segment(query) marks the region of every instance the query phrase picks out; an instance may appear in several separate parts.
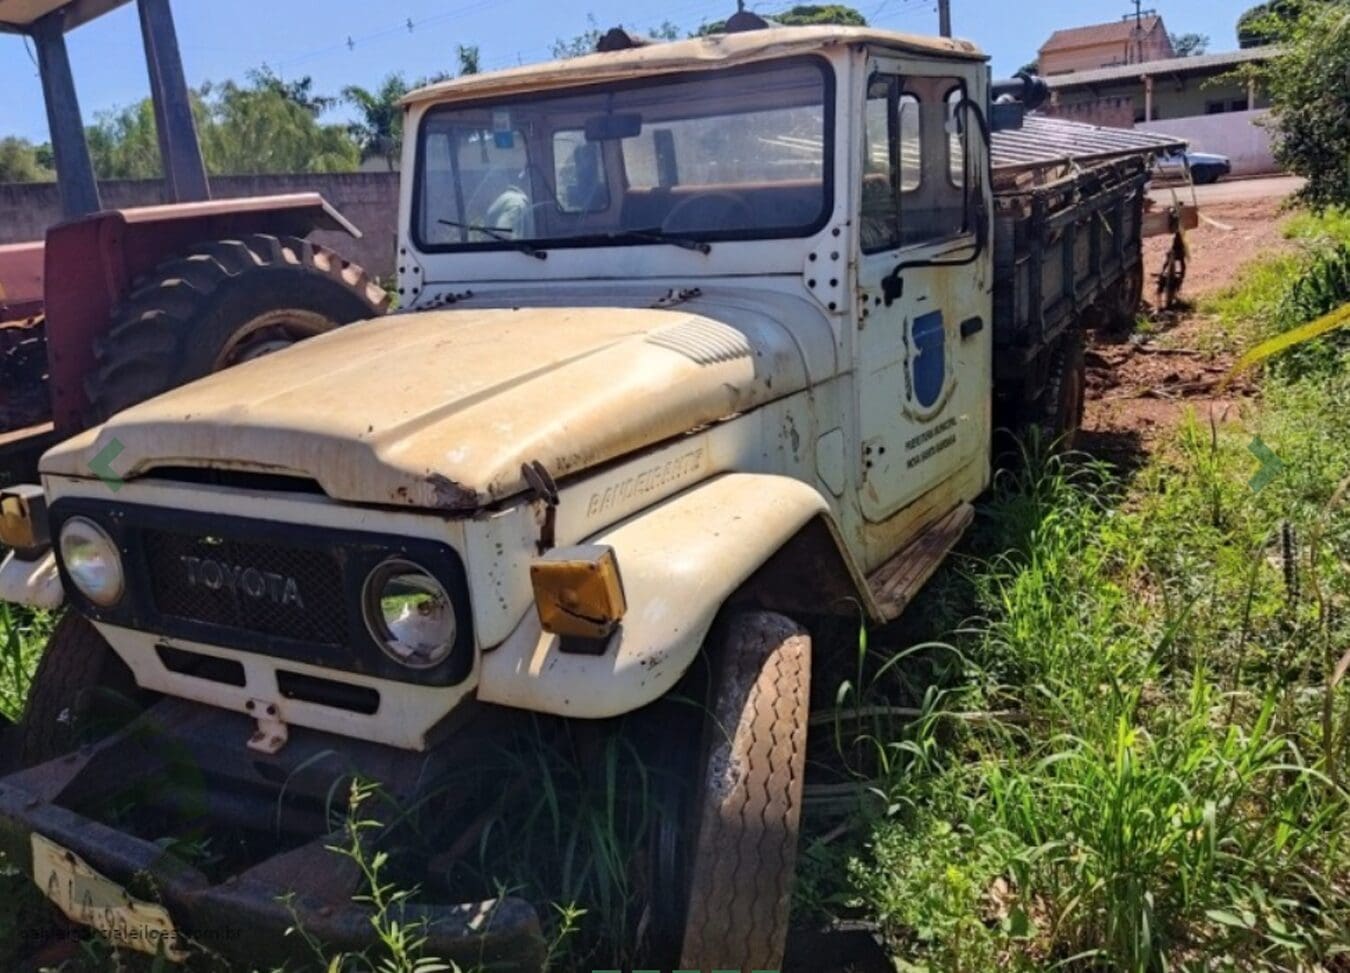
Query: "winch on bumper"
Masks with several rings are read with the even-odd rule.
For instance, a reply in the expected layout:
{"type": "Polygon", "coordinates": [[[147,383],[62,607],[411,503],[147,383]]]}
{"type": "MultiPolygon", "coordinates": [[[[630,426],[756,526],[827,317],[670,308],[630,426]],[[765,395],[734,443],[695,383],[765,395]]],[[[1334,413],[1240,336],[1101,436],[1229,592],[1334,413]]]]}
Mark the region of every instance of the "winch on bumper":
{"type": "MultiPolygon", "coordinates": [[[[416,754],[312,731],[295,731],[281,755],[258,755],[238,746],[252,725],[244,716],[168,699],[98,745],[0,780],[0,850],[69,915],[73,897],[78,919],[108,936],[117,945],[155,953],[156,936],[171,959],[204,952],[254,964],[314,961],[306,936],[330,952],[363,951],[372,944],[372,910],[353,900],[364,892],[357,866],[329,848],[350,846],[340,809],[348,780],[374,781],[394,801],[361,808],[363,820],[392,814],[442,762],[455,756],[416,754]],[[125,909],[90,900],[89,887],[114,889],[125,909]],[[77,871],[85,892],[55,889],[77,871]],[[165,842],[166,821],[180,832],[165,842]],[[209,847],[206,863],[191,860],[209,847]],[[53,852],[65,860],[48,868],[53,852]],[[34,874],[36,866],[61,874],[34,874]]],[[[490,965],[493,969],[537,970],[545,951],[534,906],[518,898],[457,904],[409,904],[388,918],[402,925],[425,923],[426,953],[469,966],[490,965]]],[[[387,831],[382,828],[364,832],[363,843],[372,855],[387,831]]]]}

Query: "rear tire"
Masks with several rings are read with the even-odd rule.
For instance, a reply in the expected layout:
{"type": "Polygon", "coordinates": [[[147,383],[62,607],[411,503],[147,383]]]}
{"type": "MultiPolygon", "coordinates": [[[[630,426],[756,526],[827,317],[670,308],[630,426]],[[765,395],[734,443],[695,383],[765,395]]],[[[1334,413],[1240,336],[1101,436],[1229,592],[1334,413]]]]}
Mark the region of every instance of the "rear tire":
{"type": "Polygon", "coordinates": [[[1052,353],[1049,376],[1038,405],[1038,422],[1043,440],[1059,449],[1073,449],[1085,414],[1086,391],[1086,369],[1084,341],[1078,332],[1070,332],[1061,339],[1052,353]]]}
{"type": "Polygon", "coordinates": [[[141,707],[141,696],[131,672],[92,625],[78,614],[69,611],[57,624],[41,657],[21,722],[11,732],[19,767],[32,767],[68,754],[110,733],[136,716],[141,707]]]}
{"type": "Polygon", "coordinates": [[[383,315],[390,300],[362,268],[307,240],[258,234],[197,246],[188,255],[163,264],[113,312],[113,325],[95,347],[96,368],[85,384],[96,422],[180,385],[352,322],[383,315]]]}
{"type": "Polygon", "coordinates": [[[1124,335],[1134,330],[1143,298],[1145,272],[1142,262],[1126,272],[1112,288],[1106,310],[1109,328],[1114,333],[1124,335]]]}
{"type": "Polygon", "coordinates": [[[694,813],[688,896],[680,969],[764,970],[780,968],[786,941],[796,862],[804,776],[810,688],[811,639],[804,629],[781,615],[757,612],[732,617],[716,668],[706,722],[701,784],[694,813]]]}

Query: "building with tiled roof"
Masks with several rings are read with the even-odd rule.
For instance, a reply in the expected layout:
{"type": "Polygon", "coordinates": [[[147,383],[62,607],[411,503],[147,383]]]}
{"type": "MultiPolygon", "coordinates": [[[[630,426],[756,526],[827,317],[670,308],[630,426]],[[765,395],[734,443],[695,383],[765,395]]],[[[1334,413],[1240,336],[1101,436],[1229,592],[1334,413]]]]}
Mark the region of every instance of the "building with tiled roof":
{"type": "Polygon", "coordinates": [[[1041,74],[1046,76],[1173,58],[1175,53],[1161,17],[1155,13],[1137,19],[1132,16],[1118,21],[1056,30],[1039,50],[1038,67],[1041,74]]]}

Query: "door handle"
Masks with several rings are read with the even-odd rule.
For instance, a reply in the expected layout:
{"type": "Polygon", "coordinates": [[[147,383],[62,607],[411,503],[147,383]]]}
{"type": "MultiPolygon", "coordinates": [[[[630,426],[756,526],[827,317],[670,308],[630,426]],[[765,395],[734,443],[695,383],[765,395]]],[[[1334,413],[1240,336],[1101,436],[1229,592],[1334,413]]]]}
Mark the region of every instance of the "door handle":
{"type": "Polygon", "coordinates": [[[982,318],[977,316],[967,319],[960,324],[960,335],[963,340],[968,339],[981,332],[984,328],[984,322],[982,318]]]}

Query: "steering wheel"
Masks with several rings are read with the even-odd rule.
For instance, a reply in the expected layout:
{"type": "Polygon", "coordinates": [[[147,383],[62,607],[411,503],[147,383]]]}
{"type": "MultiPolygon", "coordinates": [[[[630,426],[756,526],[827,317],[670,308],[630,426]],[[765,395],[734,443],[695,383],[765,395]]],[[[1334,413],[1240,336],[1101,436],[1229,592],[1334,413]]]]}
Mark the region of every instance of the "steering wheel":
{"type": "Polygon", "coordinates": [[[712,231],[738,229],[754,229],[756,221],[754,212],[743,196],[732,191],[712,191],[688,197],[676,204],[665,217],[661,228],[664,233],[681,233],[695,231],[712,231]]]}

